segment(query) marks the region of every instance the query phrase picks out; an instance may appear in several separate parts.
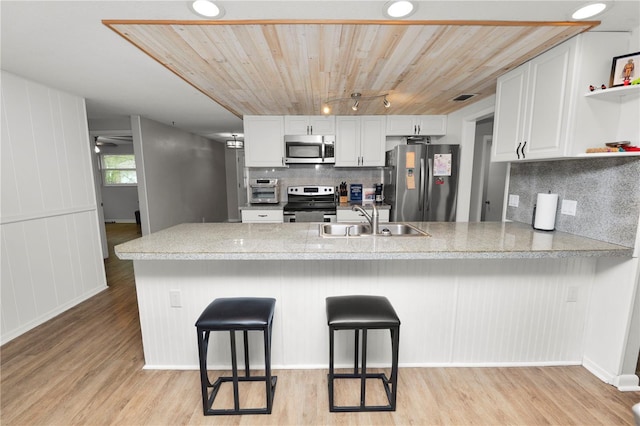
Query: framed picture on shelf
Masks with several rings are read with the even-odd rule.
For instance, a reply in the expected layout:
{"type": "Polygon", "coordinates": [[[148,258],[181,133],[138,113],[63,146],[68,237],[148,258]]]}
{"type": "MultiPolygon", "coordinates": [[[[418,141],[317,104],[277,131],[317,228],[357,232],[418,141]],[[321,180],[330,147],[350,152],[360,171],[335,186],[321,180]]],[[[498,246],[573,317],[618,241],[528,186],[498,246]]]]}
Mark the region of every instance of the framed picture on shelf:
{"type": "Polygon", "coordinates": [[[609,87],[623,86],[633,80],[638,78],[640,74],[640,52],[636,52],[630,54],[614,57],[612,65],[609,87]]]}

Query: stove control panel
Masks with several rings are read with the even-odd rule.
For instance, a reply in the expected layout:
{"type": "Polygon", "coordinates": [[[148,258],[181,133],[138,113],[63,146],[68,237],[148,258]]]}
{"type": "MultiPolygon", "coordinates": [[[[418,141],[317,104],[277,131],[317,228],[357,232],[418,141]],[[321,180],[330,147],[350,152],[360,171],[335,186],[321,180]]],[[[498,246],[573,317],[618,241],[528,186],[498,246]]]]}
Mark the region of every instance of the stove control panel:
{"type": "Polygon", "coordinates": [[[334,187],[330,186],[291,186],[287,188],[287,194],[292,195],[310,196],[327,195],[334,195],[335,191],[334,187]]]}

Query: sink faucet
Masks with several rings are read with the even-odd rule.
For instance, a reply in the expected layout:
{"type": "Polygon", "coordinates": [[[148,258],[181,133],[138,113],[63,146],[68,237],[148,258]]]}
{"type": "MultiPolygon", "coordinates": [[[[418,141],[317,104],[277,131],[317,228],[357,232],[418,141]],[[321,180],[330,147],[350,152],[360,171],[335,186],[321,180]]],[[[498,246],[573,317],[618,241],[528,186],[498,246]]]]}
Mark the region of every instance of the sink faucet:
{"type": "Polygon", "coordinates": [[[372,213],[370,214],[362,207],[359,205],[354,205],[352,208],[353,211],[357,211],[363,214],[364,216],[369,222],[372,228],[372,234],[377,236],[379,229],[379,217],[378,210],[375,204],[371,204],[372,208],[372,213]]]}

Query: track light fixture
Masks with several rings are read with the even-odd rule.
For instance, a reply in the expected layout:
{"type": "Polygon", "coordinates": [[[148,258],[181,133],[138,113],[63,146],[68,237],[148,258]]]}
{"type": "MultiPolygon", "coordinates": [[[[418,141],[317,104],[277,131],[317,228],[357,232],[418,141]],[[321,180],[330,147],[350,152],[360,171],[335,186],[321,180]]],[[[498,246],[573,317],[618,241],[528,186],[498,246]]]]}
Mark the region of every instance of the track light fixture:
{"type": "Polygon", "coordinates": [[[353,103],[352,110],[357,112],[359,104],[359,100],[361,96],[361,93],[352,93],[351,96],[351,98],[355,100],[354,105],[353,103]]]}
{"type": "Polygon", "coordinates": [[[331,108],[329,104],[337,102],[348,101],[352,101],[353,103],[351,107],[352,111],[358,111],[361,101],[365,101],[379,98],[383,98],[383,107],[388,108],[392,105],[387,99],[388,93],[383,94],[379,95],[365,96],[358,92],[354,92],[347,98],[339,98],[329,99],[325,101],[322,110],[323,114],[328,114],[331,112],[331,108]]]}

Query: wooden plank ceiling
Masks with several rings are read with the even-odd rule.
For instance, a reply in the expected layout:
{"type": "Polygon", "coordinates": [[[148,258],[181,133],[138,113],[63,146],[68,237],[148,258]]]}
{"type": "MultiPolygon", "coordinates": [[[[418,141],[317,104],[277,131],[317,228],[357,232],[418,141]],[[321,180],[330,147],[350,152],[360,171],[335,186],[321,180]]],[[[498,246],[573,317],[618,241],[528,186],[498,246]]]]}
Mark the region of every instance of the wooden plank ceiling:
{"type": "Polygon", "coordinates": [[[498,76],[559,43],[598,24],[594,22],[547,22],[337,21],[105,21],[105,24],[187,82],[236,115],[319,115],[326,100],[350,97],[351,92],[359,92],[365,97],[389,93],[390,108],[384,109],[381,98],[363,100],[357,113],[351,109],[352,101],[334,101],[330,103],[334,115],[371,114],[447,114],[495,93],[495,83],[498,76]],[[451,100],[461,94],[478,94],[465,103],[451,100]]]}

